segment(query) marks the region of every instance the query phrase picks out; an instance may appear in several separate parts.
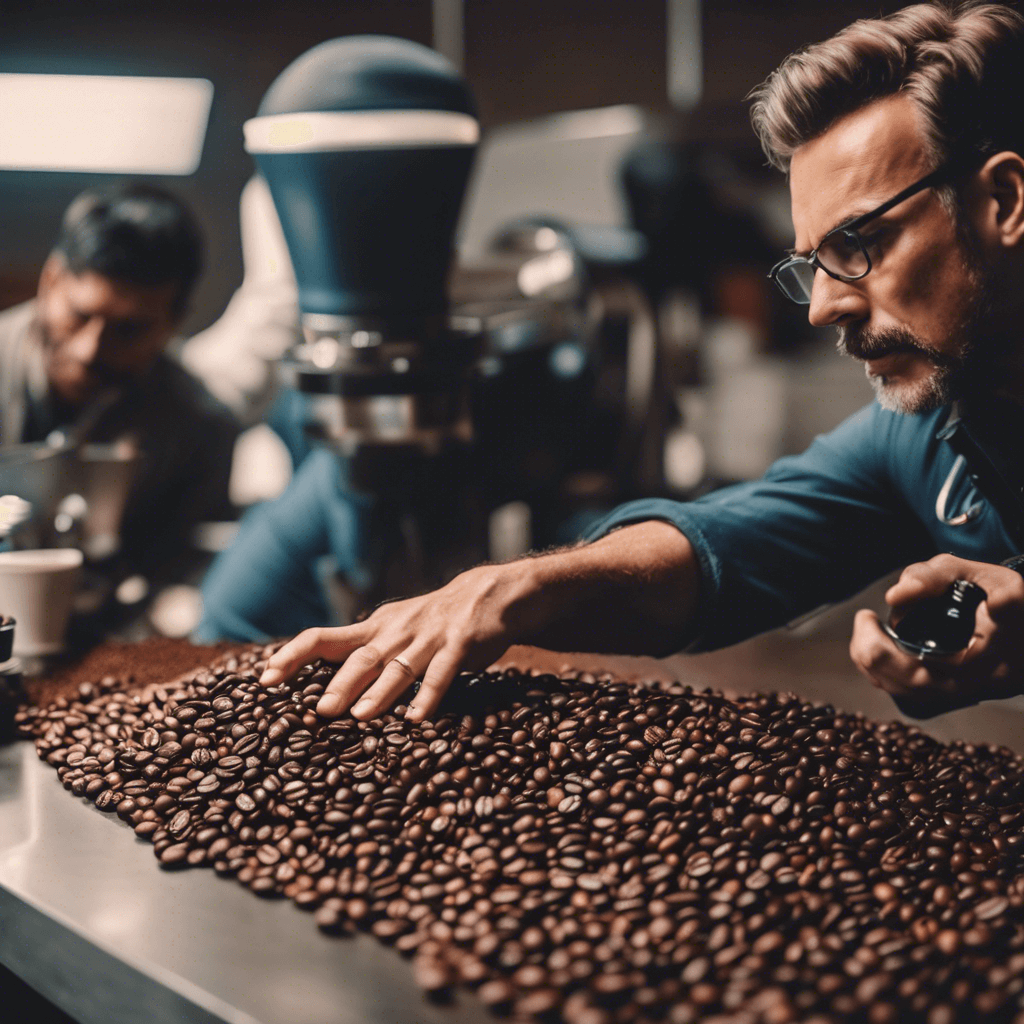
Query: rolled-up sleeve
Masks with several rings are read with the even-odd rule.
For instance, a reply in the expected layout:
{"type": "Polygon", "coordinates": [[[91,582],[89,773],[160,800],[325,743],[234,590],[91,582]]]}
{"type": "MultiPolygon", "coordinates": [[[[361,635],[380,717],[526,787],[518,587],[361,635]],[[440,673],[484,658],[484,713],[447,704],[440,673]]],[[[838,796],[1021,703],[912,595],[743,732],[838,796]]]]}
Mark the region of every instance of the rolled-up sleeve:
{"type": "Polygon", "coordinates": [[[827,435],[818,438],[803,454],[778,460],[760,480],[728,487],[686,504],[661,499],[636,501],[619,507],[587,534],[592,541],[619,527],[646,520],[661,520],[673,524],[689,539],[700,564],[700,589],[697,613],[680,645],[696,651],[724,647],[788,622],[821,605],[845,599],[899,565],[931,557],[935,545],[894,484],[890,418],[880,419],[876,404],[863,409],[827,435]]]}

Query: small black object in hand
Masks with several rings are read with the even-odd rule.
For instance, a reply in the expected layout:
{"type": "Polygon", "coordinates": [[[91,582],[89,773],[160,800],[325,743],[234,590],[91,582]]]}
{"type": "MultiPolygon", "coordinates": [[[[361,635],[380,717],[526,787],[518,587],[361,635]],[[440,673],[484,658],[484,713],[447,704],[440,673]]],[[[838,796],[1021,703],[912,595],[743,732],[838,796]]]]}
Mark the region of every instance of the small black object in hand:
{"type": "Polygon", "coordinates": [[[987,596],[985,589],[963,579],[954,581],[942,596],[918,601],[896,622],[891,621],[883,627],[900,649],[921,658],[942,658],[957,654],[967,647],[974,632],[976,609],[987,596]]]}

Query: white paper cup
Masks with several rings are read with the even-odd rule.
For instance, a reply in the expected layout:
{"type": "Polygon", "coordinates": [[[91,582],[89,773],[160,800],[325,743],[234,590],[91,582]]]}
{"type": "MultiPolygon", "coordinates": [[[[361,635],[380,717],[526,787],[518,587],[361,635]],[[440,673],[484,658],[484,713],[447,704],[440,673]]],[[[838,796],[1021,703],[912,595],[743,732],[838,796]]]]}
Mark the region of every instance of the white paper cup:
{"type": "Polygon", "coordinates": [[[65,633],[83,561],[82,552],[76,549],[42,549],[35,550],[0,552],[0,614],[13,617],[16,621],[13,654],[17,657],[32,657],[57,653],[63,650],[65,633]]]}

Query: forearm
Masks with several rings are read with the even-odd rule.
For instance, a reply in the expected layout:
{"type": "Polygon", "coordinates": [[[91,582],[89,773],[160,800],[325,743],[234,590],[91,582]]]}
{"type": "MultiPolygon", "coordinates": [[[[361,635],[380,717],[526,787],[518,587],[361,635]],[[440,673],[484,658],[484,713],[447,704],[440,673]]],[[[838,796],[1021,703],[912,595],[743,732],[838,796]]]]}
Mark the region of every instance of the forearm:
{"type": "Polygon", "coordinates": [[[458,671],[486,668],[515,643],[539,644],[553,649],[658,654],[674,651],[684,645],[687,626],[696,604],[698,581],[696,554],[682,533],[663,521],[644,521],[615,531],[593,543],[500,565],[482,565],[461,574],[437,592],[380,606],[367,620],[347,627],[305,630],[271,657],[261,682],[276,686],[315,657],[343,663],[317,707],[318,713],[334,718],[349,708],[357,718],[371,718],[398,699],[413,680],[421,679],[420,688],[407,713],[416,722],[432,715],[458,671]]]}
{"type": "Polygon", "coordinates": [[[512,564],[523,571],[525,591],[519,599],[524,641],[555,650],[580,650],[634,654],[665,655],[684,647],[687,628],[696,605],[700,574],[695,553],[688,539],[672,525],[656,520],[623,527],[592,543],[512,564]]]}

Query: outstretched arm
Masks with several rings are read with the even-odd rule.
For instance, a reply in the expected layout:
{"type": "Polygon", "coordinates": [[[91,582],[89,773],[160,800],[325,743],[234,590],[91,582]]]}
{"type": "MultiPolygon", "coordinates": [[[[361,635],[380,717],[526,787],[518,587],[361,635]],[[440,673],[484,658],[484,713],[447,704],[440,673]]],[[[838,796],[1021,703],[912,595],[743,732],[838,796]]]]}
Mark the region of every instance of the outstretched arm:
{"type": "Polygon", "coordinates": [[[385,711],[418,678],[423,682],[406,715],[414,722],[431,717],[458,671],[486,668],[514,643],[531,643],[559,650],[668,653],[679,648],[696,603],[699,575],[694,550],[682,532],[666,522],[650,521],[621,528],[593,543],[497,565],[482,565],[461,574],[437,592],[380,606],[367,620],[347,627],[306,629],[272,656],[260,682],[272,686],[294,675],[301,666],[318,657],[343,663],[318,704],[318,713],[333,718],[350,708],[355,718],[370,719],[385,711]]]}

